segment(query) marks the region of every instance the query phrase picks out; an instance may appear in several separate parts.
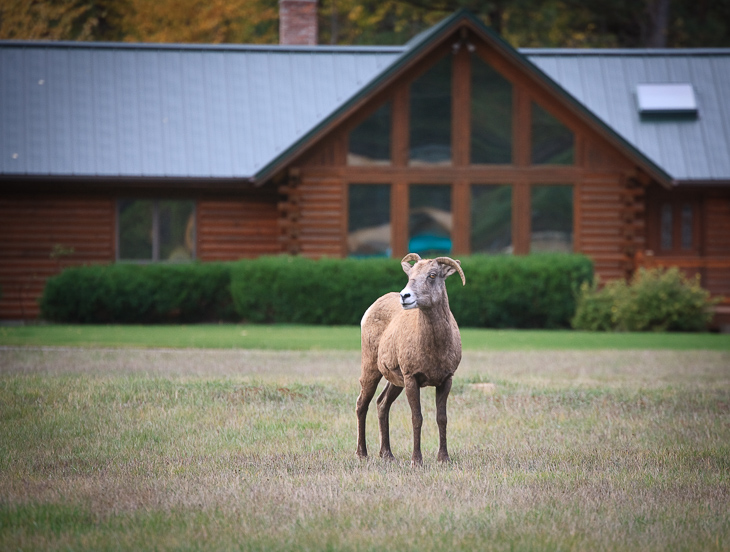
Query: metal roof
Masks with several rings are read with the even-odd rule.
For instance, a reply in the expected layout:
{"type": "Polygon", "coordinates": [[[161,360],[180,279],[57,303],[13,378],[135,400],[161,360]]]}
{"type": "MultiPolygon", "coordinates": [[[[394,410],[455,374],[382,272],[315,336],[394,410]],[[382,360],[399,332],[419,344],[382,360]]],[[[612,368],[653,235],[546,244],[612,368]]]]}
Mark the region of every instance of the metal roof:
{"type": "Polygon", "coordinates": [[[730,97],[727,93],[730,88],[730,49],[624,50],[620,49],[600,50],[521,49],[521,53],[561,86],[615,132],[666,172],[674,181],[701,182],[730,181],[730,97]],[[691,84],[695,91],[697,102],[697,115],[640,116],[637,101],[637,84],[678,83],[691,84]]]}
{"type": "Polygon", "coordinates": [[[1,42],[0,47],[0,174],[122,177],[249,178],[343,103],[401,54],[402,48],[335,47],[153,45],[1,42]]]}
{"type": "Polygon", "coordinates": [[[160,45],[92,43],[58,43],[0,42],[0,175],[131,177],[230,178],[260,181],[354,104],[390,78],[466,16],[517,63],[551,83],[573,106],[597,123],[640,161],[659,170],[664,180],[703,182],[730,181],[730,102],[722,93],[730,88],[730,49],[666,50],[601,50],[523,49],[518,52],[465,11],[456,13],[401,47],[160,45]],[[637,83],[691,83],[697,95],[698,112],[695,118],[641,118],[635,98],[637,83]]]}

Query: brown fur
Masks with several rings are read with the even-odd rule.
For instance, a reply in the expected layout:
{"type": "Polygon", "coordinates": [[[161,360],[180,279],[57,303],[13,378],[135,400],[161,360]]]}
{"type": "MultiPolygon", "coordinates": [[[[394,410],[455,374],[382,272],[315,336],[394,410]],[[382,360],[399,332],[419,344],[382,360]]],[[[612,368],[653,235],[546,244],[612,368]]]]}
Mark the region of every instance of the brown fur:
{"type": "Polygon", "coordinates": [[[357,456],[366,457],[365,426],[367,411],[381,377],[389,381],[377,401],[381,445],[380,456],[387,459],[394,458],[390,449],[388,416],[391,405],[404,389],[411,409],[414,439],[412,465],[422,464],[420,437],[422,422],[420,399],[420,387],[436,386],[437,420],[440,437],[438,460],[444,462],[449,460],[446,439],[446,404],[453,376],[461,360],[461,341],[458,326],[450,310],[444,280],[457,270],[465,283],[463,274],[457,262],[446,258],[420,260],[417,255],[410,254],[402,260],[403,269],[409,275],[409,283],[401,293],[390,293],[381,297],[366,311],[361,323],[362,370],[360,379],[361,391],[357,401],[358,433],[357,456]],[[415,301],[416,307],[406,310],[401,304],[415,301]],[[408,260],[418,260],[411,268],[408,260]]]}

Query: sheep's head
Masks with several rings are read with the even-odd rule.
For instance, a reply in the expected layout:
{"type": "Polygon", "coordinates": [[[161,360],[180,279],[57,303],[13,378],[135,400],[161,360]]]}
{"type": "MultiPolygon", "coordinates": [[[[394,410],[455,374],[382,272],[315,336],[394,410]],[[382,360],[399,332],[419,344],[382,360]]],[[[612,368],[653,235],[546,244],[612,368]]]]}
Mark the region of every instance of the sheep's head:
{"type": "Polygon", "coordinates": [[[421,259],[416,253],[408,253],[401,262],[404,272],[410,277],[407,285],[400,293],[401,306],[407,310],[415,308],[428,309],[447,301],[445,281],[448,276],[458,272],[462,280],[462,284],[465,285],[465,277],[459,261],[446,257],[439,257],[435,259],[421,259]],[[410,261],[417,261],[411,266],[410,261]]]}

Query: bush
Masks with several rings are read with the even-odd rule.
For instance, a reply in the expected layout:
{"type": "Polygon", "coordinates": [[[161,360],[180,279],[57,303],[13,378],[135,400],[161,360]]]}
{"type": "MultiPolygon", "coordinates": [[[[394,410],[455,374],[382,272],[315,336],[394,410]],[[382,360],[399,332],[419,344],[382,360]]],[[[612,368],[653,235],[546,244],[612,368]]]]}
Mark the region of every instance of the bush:
{"type": "Polygon", "coordinates": [[[699,278],[689,279],[675,267],[668,269],[639,269],[629,284],[622,280],[609,282],[602,288],[596,280],[591,284],[582,284],[578,297],[576,313],[571,325],[576,329],[599,331],[615,330],[620,331],[704,331],[713,317],[712,306],[716,301],[711,299],[709,292],[700,287],[699,278]]]}
{"type": "Polygon", "coordinates": [[[230,264],[218,263],[192,263],[169,265],[158,264],[148,265],[120,264],[77,267],[66,269],[60,275],[49,278],[40,301],[41,315],[48,320],[73,323],[134,323],[189,322],[232,320],[236,317],[230,294],[230,264]]]}
{"type": "MultiPolygon", "coordinates": [[[[232,271],[231,291],[236,310],[243,319],[252,322],[302,323],[307,324],[358,324],[363,314],[376,298],[390,291],[400,291],[407,282],[398,261],[393,259],[324,259],[316,261],[303,258],[281,256],[239,262],[232,271]]],[[[452,311],[461,326],[484,327],[551,328],[568,327],[575,310],[575,297],[581,283],[592,280],[592,263],[582,255],[535,255],[523,257],[494,256],[475,256],[461,259],[468,284],[463,288],[458,277],[450,277],[447,284],[452,311]]]]}

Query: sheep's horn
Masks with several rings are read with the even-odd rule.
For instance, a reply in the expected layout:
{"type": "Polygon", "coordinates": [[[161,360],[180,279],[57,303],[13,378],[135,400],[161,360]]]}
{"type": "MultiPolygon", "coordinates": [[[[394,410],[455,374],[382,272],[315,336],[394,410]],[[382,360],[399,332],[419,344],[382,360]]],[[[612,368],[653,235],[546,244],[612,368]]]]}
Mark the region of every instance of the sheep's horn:
{"type": "Polygon", "coordinates": [[[448,257],[439,257],[433,260],[437,261],[436,262],[450,266],[454,268],[458,272],[460,276],[462,281],[462,285],[465,285],[465,276],[458,260],[455,260],[448,257]]]}
{"type": "Polygon", "coordinates": [[[403,258],[401,262],[404,263],[412,261],[416,261],[416,262],[421,260],[421,258],[418,254],[414,253],[409,253],[403,258]]]}

